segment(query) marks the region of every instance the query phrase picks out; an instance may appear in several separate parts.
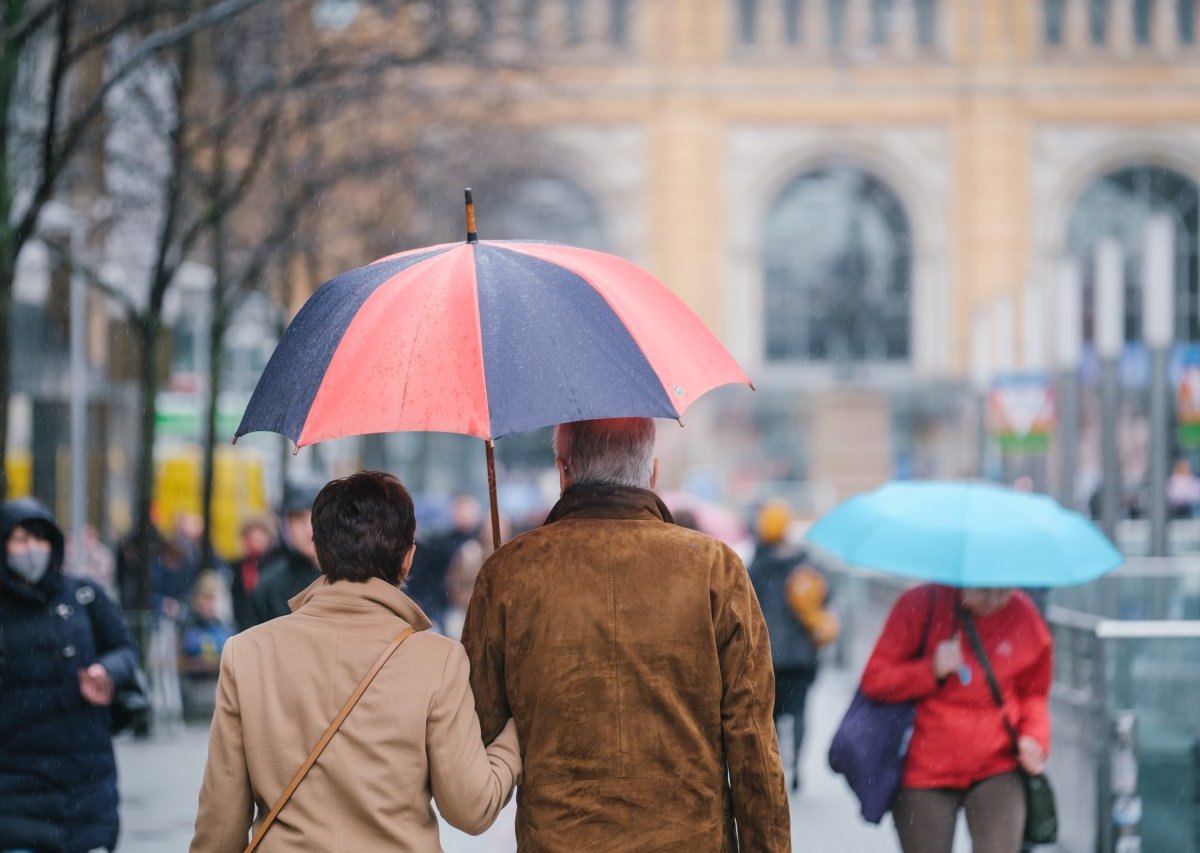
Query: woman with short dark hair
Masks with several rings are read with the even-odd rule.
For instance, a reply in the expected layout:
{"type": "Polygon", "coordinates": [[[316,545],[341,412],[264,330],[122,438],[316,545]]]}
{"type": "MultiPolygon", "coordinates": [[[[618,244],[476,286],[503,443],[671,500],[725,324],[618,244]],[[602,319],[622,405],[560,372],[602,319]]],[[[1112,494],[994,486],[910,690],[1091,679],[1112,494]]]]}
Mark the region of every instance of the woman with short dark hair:
{"type": "Polygon", "coordinates": [[[386,661],[266,833],[258,851],[360,849],[440,850],[433,799],[446,822],[474,835],[491,826],[520,777],[521,763],[513,722],[485,749],[469,683],[467,657],[460,644],[428,632],[429,620],[399,588],[412,565],[415,522],[412,500],[398,479],[380,472],[362,472],[327,484],[313,503],[313,540],[323,577],[291,601],[292,614],[260,625],[229,640],[222,655],[217,702],[192,851],[240,851],[253,824],[256,833],[301,764],[375,662],[386,661]],[[413,629],[389,658],[380,654],[413,629]]]}

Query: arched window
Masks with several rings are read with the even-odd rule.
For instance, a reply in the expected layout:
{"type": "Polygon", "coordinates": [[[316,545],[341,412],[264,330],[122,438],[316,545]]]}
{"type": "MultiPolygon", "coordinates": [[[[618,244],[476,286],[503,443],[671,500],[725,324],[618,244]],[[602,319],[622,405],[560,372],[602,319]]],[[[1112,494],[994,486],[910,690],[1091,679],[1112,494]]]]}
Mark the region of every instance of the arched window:
{"type": "Polygon", "coordinates": [[[606,231],[599,208],[591,196],[574,182],[558,175],[538,173],[517,174],[483,184],[476,194],[481,239],[533,239],[560,242],[592,249],[608,250],[606,231]]]}
{"type": "MultiPolygon", "coordinates": [[[[1151,214],[1165,211],[1173,217],[1175,225],[1176,338],[1185,341],[1200,340],[1200,319],[1196,316],[1200,303],[1200,272],[1197,253],[1198,205],[1200,198],[1196,183],[1177,172],[1153,166],[1134,166],[1106,175],[1088,186],[1075,206],[1068,225],[1068,245],[1070,253],[1082,261],[1085,273],[1086,304],[1093,305],[1095,250],[1097,241],[1106,237],[1115,237],[1124,249],[1126,296],[1126,340],[1140,340],[1142,335],[1141,272],[1146,223],[1151,214]]],[[[1092,322],[1086,322],[1086,334],[1091,340],[1092,322]]]]}
{"type": "Polygon", "coordinates": [[[766,357],[773,361],[890,361],[907,359],[910,352],[910,235],[908,219],[898,198],[880,179],[850,166],[831,166],[804,174],[787,185],[772,204],[766,220],[764,252],[766,357]]]}

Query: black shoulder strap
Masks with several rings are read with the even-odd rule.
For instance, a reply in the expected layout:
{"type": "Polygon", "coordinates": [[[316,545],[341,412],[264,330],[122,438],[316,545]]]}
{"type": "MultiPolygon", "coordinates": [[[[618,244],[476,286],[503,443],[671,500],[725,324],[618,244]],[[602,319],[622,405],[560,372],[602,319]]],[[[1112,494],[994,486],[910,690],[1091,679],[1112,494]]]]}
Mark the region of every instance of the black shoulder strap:
{"type": "Polygon", "coordinates": [[[1006,727],[1016,747],[1019,739],[1016,730],[1008,716],[1002,692],[989,659],[983,646],[969,611],[960,604],[959,609],[959,615],[974,653],[983,670],[995,703],[1000,710],[1006,727]]]}
{"type": "Polygon", "coordinates": [[[933,618],[936,607],[937,595],[937,588],[931,584],[928,588],[927,598],[928,602],[926,618],[922,635],[921,643],[919,649],[919,658],[924,658],[926,651],[933,618]]]}
{"type": "Polygon", "coordinates": [[[77,604],[83,607],[88,619],[96,649],[97,656],[104,653],[101,649],[96,629],[97,622],[96,603],[96,591],[94,586],[90,581],[80,578],[68,577],[68,581],[72,584],[74,598],[77,604]]]}

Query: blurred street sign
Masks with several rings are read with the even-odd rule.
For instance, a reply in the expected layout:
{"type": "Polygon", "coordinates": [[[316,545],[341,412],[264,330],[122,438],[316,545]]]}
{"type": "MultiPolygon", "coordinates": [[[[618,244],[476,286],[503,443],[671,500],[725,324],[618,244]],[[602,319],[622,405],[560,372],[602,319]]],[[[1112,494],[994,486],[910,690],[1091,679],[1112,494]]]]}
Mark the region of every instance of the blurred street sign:
{"type": "MultiPolygon", "coordinates": [[[[157,399],[155,415],[157,432],[160,437],[200,443],[204,437],[204,421],[206,413],[197,395],[168,392],[159,392],[157,399]]],[[[218,444],[230,442],[244,413],[247,399],[246,395],[234,395],[222,394],[218,402],[216,429],[216,439],[218,444]]]]}
{"type": "Polygon", "coordinates": [[[1200,447],[1200,346],[1190,345],[1182,349],[1176,392],[1176,404],[1178,420],[1178,436],[1181,447],[1192,448],[1200,447]]]}
{"type": "Polygon", "coordinates": [[[988,428],[991,436],[1007,453],[1043,453],[1047,451],[1056,423],[1054,388],[1049,374],[1040,372],[1003,373],[993,378],[988,395],[988,428]]]}

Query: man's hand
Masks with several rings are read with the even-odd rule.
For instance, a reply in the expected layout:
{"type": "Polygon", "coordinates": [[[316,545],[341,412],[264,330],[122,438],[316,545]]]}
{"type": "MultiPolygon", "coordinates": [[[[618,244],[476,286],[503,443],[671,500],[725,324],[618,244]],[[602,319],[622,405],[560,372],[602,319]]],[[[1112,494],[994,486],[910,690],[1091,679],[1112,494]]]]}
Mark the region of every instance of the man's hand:
{"type": "Polygon", "coordinates": [[[84,699],[91,705],[104,707],[110,705],[113,699],[113,687],[111,679],[105,667],[101,664],[95,662],[85,670],[79,670],[79,677],[80,691],[84,699]]]}
{"type": "Polygon", "coordinates": [[[953,673],[957,672],[964,662],[958,633],[951,638],[938,644],[933,659],[933,668],[935,675],[940,682],[953,673]]]}
{"type": "Polygon", "coordinates": [[[1032,775],[1038,775],[1045,769],[1046,757],[1041,746],[1034,738],[1027,736],[1020,736],[1018,743],[1018,757],[1020,766],[1028,773],[1032,775]]]}

